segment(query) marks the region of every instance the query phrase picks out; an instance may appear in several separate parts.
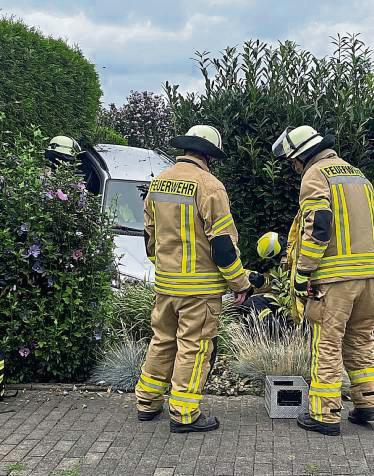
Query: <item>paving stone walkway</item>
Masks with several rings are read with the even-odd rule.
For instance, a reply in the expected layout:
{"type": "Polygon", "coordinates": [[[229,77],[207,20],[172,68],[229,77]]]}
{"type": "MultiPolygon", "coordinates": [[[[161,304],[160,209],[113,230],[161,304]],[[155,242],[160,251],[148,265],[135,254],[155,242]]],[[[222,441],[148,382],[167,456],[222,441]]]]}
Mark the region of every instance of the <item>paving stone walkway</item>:
{"type": "Polygon", "coordinates": [[[328,437],[303,431],[291,420],[270,420],[265,412],[263,399],[256,397],[206,397],[205,410],[221,418],[220,430],[205,434],[178,435],[169,433],[168,419],[166,413],[155,422],[139,423],[136,418],[133,395],[82,393],[78,391],[65,392],[59,391],[24,391],[5,408],[15,407],[16,413],[0,414],[0,476],[39,476],[134,475],[138,476],[247,475],[251,476],[328,475],[374,475],[374,432],[372,426],[358,427],[347,422],[345,408],[342,437],[328,437]]]}

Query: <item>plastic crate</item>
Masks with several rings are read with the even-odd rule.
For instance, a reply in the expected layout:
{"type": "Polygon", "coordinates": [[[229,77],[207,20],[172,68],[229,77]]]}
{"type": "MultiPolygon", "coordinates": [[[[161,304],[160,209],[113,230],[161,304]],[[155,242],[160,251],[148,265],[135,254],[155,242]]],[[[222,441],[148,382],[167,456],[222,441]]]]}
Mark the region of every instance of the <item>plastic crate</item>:
{"type": "Polygon", "coordinates": [[[270,418],[274,419],[279,418],[296,418],[301,413],[308,412],[308,385],[302,376],[267,376],[265,386],[265,406],[270,418]]]}

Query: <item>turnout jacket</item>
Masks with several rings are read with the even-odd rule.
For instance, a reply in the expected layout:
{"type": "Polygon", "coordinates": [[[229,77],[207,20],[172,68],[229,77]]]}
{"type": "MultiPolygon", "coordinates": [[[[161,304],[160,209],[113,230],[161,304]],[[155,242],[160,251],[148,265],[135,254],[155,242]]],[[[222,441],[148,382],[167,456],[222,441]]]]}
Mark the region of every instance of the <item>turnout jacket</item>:
{"type": "Polygon", "coordinates": [[[311,274],[311,280],[315,283],[327,283],[331,282],[370,278],[374,277],[374,199],[373,186],[360,170],[339,158],[334,150],[328,149],[316,155],[307,166],[302,179],[300,194],[300,209],[301,223],[297,249],[298,253],[297,266],[298,271],[305,274],[311,274]]]}
{"type": "Polygon", "coordinates": [[[230,210],[229,200],[224,185],[210,173],[204,161],[192,155],[177,157],[177,162],[151,182],[150,189],[145,201],[145,238],[147,253],[150,260],[154,262],[156,270],[155,281],[155,291],[162,294],[180,296],[211,295],[223,295],[228,287],[237,293],[251,287],[243,267],[237,245],[238,235],[230,210]]]}

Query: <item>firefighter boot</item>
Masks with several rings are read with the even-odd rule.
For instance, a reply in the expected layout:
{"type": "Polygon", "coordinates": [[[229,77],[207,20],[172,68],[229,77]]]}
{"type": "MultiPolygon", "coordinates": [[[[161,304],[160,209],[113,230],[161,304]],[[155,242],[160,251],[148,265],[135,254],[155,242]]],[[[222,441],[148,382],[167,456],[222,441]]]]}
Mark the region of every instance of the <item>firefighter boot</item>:
{"type": "Polygon", "coordinates": [[[170,431],[173,433],[200,432],[206,432],[215,430],[219,428],[219,420],[215,417],[208,417],[202,414],[201,413],[195,422],[188,424],[184,424],[177,422],[173,420],[170,421],[170,431]]]}
{"type": "Polygon", "coordinates": [[[158,409],[160,410],[150,412],[140,411],[139,409],[138,414],[138,420],[141,421],[150,421],[154,419],[157,416],[162,413],[163,409],[163,408],[158,409]]]}
{"type": "Polygon", "coordinates": [[[310,417],[309,413],[305,413],[298,416],[297,421],[298,426],[306,430],[307,431],[311,431],[318,432],[325,435],[332,436],[336,436],[340,435],[340,423],[325,423],[317,421],[310,417]]]}
{"type": "Polygon", "coordinates": [[[348,420],[352,423],[357,424],[365,424],[369,422],[374,422],[374,408],[356,408],[349,412],[348,420]]]}

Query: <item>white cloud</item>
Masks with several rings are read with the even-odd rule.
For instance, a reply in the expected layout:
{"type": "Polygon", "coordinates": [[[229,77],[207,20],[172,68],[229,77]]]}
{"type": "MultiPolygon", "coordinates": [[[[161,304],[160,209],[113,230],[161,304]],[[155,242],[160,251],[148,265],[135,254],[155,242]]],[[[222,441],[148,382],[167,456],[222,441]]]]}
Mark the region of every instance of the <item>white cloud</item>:
{"type": "MultiPolygon", "coordinates": [[[[148,44],[159,47],[160,43],[172,45],[187,42],[192,39],[193,35],[202,30],[216,26],[224,22],[224,18],[216,15],[209,16],[197,13],[188,18],[182,29],[177,30],[163,29],[153,24],[150,19],[139,20],[127,25],[119,25],[100,23],[96,23],[83,12],[70,16],[62,16],[40,11],[36,11],[21,15],[26,23],[38,27],[45,33],[53,36],[66,38],[70,44],[78,43],[84,52],[92,58],[106,50],[107,55],[113,56],[113,50],[119,50],[127,54],[129,45],[133,44],[135,49],[138,45],[148,44]]],[[[161,52],[153,49],[153,54],[161,52]]]]}
{"type": "Polygon", "coordinates": [[[361,33],[361,39],[369,46],[374,47],[374,32],[373,28],[374,18],[374,3],[370,0],[362,0],[358,2],[356,0],[350,7],[352,13],[352,17],[347,19],[347,21],[339,22],[334,21],[332,16],[328,17],[329,19],[325,21],[314,21],[290,31],[288,37],[298,43],[302,48],[310,51],[317,56],[324,56],[332,53],[335,46],[331,44],[330,37],[336,37],[339,32],[342,36],[347,33],[361,33]],[[359,19],[355,14],[358,10],[360,12],[359,19]]]}

